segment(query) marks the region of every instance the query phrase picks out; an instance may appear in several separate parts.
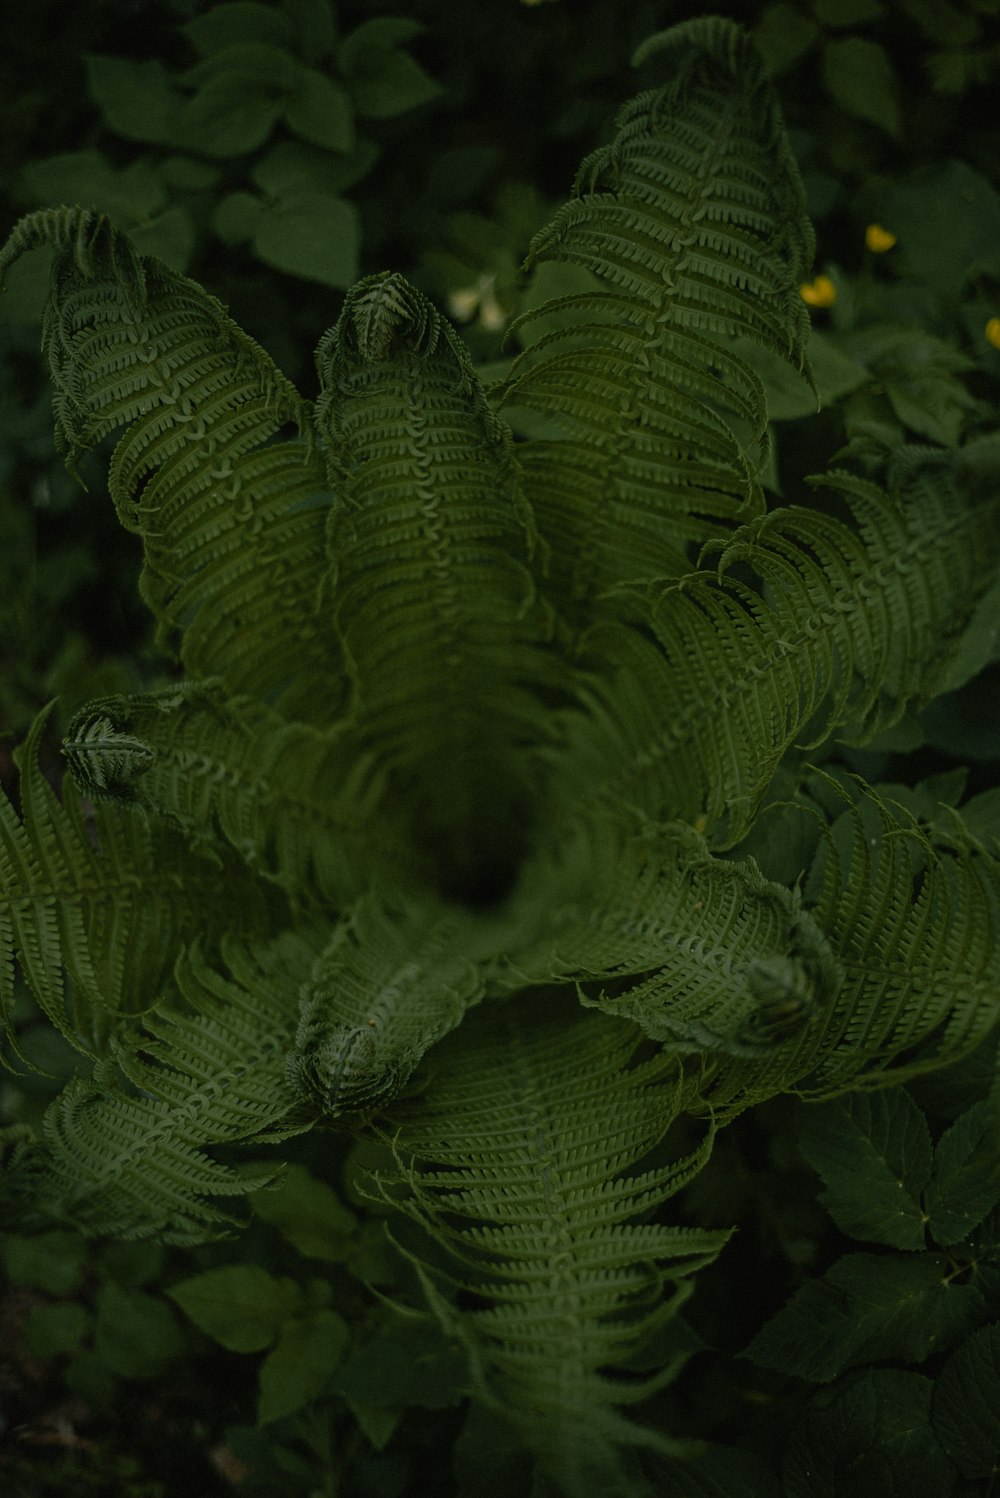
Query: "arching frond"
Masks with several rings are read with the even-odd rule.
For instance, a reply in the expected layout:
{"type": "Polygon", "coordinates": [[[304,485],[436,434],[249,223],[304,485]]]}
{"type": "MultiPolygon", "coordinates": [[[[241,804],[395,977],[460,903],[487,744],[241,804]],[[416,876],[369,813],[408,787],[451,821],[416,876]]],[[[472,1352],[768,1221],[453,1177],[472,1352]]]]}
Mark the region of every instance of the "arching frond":
{"type": "Polygon", "coordinates": [[[315,963],[303,993],[300,1020],[288,1063],[288,1076],[314,1107],[331,1116],[377,1110],[402,1089],[428,1049],[461,1022],[467,1010],[479,1001],[485,989],[478,959],[489,954],[489,924],[481,932],[476,920],[428,900],[410,901],[373,892],[365,895],[345,917],[315,963]],[[487,944],[483,952],[478,951],[484,936],[487,944]]]}
{"type": "Polygon", "coordinates": [[[710,1151],[710,1139],[686,1158],[648,1159],[686,1099],[674,1064],[662,1056],[638,1059],[639,1031],[603,1016],[575,1012],[575,1003],[536,996],[512,1004],[484,1005],[433,1053],[426,1096],[392,1116],[394,1145],[410,1195],[381,1182],[389,1200],[451,1248],[457,1281],[474,1306],[460,1311],[435,1288],[430,1271],[423,1274],[433,1307],[468,1349],[476,1394],[510,1418],[546,1474],[568,1495],[635,1492],[622,1484],[621,1451],[644,1444],[675,1449],[666,1437],[632,1423],[619,1412],[665,1380],[611,1376],[678,1312],[689,1275],[715,1258],[729,1234],[663,1225],[648,1219],[701,1168],[710,1151]]]}
{"type": "Polygon", "coordinates": [[[21,817],[5,798],[0,798],[0,1027],[10,1039],[16,959],[30,990],[47,1017],[79,1050],[95,1055],[104,1050],[119,1020],[151,1005],[181,945],[199,930],[210,940],[220,929],[266,930],[270,920],[260,894],[214,848],[196,855],[173,828],[155,825],[126,808],[106,805],[89,812],[68,783],[61,804],[38,765],[38,744],[51,709],[46,709],[36,720],[20,754],[21,817]],[[206,927],[203,911],[211,900],[214,920],[206,927]]]}
{"type": "Polygon", "coordinates": [[[526,878],[515,907],[528,931],[536,909],[534,939],[524,947],[507,946],[510,975],[532,983],[575,981],[586,986],[582,1002],[639,1024],[647,1035],[675,1051],[759,1056],[807,1023],[835,997],[841,977],[834,953],[797,893],[765,878],[752,860],[730,861],[712,857],[702,839],[690,827],[677,823],[625,838],[618,823],[600,821],[532,877],[526,878]]]}
{"type": "Polygon", "coordinates": [[[876,1087],[956,1058],[973,1048],[1000,1020],[1000,861],[961,839],[932,838],[902,807],[885,802],[868,789],[825,833],[807,893],[813,917],[830,943],[844,977],[834,1002],[816,1011],[815,1021],[779,1053],[763,1058],[754,1070],[740,1062],[721,1070],[718,1099],[740,1095],[748,1102],[784,1089],[822,1098],[858,1085],[876,1087]]]}
{"type": "Polygon", "coordinates": [[[87,1231],[129,1238],[155,1235],[169,1243],[197,1243],[230,1230],[235,1219],[217,1199],[238,1198],[266,1183],[265,1174],[247,1175],[214,1159],[205,1151],[219,1144],[259,1144],[281,1140],[308,1127],[313,1120],[285,1079],[285,1056],[295,1030],[300,988],[322,938],[309,929],[285,934],[269,944],[225,941],[222,952],[229,976],[224,976],[194,951],[179,966],[177,979],[184,1006],[170,1005],[147,1017],[145,1035],[121,1048],[116,1058],[130,1086],[125,1088],[107,1064],[89,1081],[72,1081],[46,1113],[44,1135],[48,1150],[38,1198],[51,1217],[87,1231]]]}
{"type": "Polygon", "coordinates": [[[322,467],[309,441],[284,439],[289,426],[309,435],[308,407],[266,354],[204,289],[152,258],[139,255],[107,219],[85,209],[62,209],[31,214],[19,223],[0,255],[0,280],[19,255],[47,244],[57,250],[42,341],[55,391],[56,437],[72,469],[83,453],[111,434],[122,432],[111,463],[109,488],[122,523],[142,537],[146,554],[141,589],[158,622],[160,644],[172,647],[180,637],[180,657],[193,676],[221,675],[233,692],[253,692],[310,721],[330,722],[344,683],[339,648],[317,601],[326,576],[323,538],[329,501],[322,467]],[[324,693],[302,683],[324,682],[324,693]]]}
{"type": "Polygon", "coordinates": [[[849,504],[853,523],[792,505],[744,526],[722,552],[717,570],[692,573],[652,599],[648,633],[610,626],[594,641],[608,674],[585,693],[591,714],[570,721],[560,790],[570,816],[581,803],[601,801],[653,818],[670,815],[706,822],[717,842],[730,847],[743,836],[783,755],[800,737],[816,743],[833,733],[858,744],[898,720],[909,706],[928,701],[981,591],[988,585],[1000,541],[996,501],[983,503],[963,492],[948,454],[936,454],[917,468],[903,467],[904,487],[891,496],[845,473],[826,480],[849,504]],[[760,581],[745,580],[748,566],[760,581]]]}
{"type": "Polygon", "coordinates": [[[620,113],[615,140],[582,163],[573,198],[533,242],[527,265],[562,260],[595,274],[603,289],[541,304],[525,317],[564,321],[521,354],[499,395],[501,402],[542,414],[565,432],[563,438],[527,441],[518,448],[528,494],[552,553],[553,576],[562,593],[585,607],[622,582],[677,575],[690,566],[688,548],[724,531],[734,516],[761,503],[755,474],[765,454],[767,419],[762,385],[732,344],[747,337],[803,366],[808,319],[797,289],[812,257],[812,232],[804,212],[801,184],[772,89],[748,37],[730,22],[709,18],[679,26],[646,44],[642,56],[665,50],[675,70],[671,83],[635,97],[620,113]]]}
{"type": "Polygon", "coordinates": [[[381,792],[370,757],[360,753],[357,738],[344,728],[323,730],[308,724],[290,724],[256,700],[227,695],[216,682],[140,696],[101,699],[89,704],[70,724],[63,747],[78,782],[91,796],[123,799],[176,821],[193,843],[210,845],[220,833],[253,870],[279,883],[294,900],[343,903],[356,895],[371,869],[380,865],[414,878],[420,869],[414,853],[377,813],[381,792]]]}
{"type": "Polygon", "coordinates": [[[551,625],[536,595],[531,569],[533,526],[513,461],[509,434],[491,410],[461,342],[423,295],[396,274],[364,280],[349,294],[340,319],[316,351],[322,386],[316,418],[338,500],[330,514],[329,547],[336,578],[333,610],[349,659],[356,694],[355,717],[364,741],[415,810],[417,836],[437,854],[457,889],[482,877],[481,866],[511,858],[510,830],[528,815],[533,795],[531,746],[542,735],[540,693],[559,679],[554,661],[544,649],[551,625]]]}

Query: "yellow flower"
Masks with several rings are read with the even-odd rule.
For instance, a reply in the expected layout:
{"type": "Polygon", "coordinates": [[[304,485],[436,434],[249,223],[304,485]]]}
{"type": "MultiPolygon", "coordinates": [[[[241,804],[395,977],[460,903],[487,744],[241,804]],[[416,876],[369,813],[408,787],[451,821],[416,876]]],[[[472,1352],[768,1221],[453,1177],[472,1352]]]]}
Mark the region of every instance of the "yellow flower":
{"type": "Polygon", "coordinates": [[[450,315],[458,321],[467,322],[478,313],[478,321],[483,328],[489,331],[498,331],[504,324],[507,315],[494,293],[495,275],[483,273],[474,285],[454,291],[447,297],[446,304],[450,315]]]}
{"type": "Polygon", "coordinates": [[[1000,317],[992,317],[987,322],[984,330],[987,341],[996,348],[1000,349],[1000,317]]]}
{"type": "Polygon", "coordinates": [[[452,292],[447,299],[447,305],[450,315],[457,321],[468,321],[474,314],[479,304],[480,294],[476,288],[468,288],[452,292]]]}
{"type": "Polygon", "coordinates": [[[809,306],[823,308],[831,306],[836,299],[837,292],[834,284],[830,278],[824,275],[819,275],[812,282],[802,284],[799,289],[801,297],[809,306]]]}
{"type": "Polygon", "coordinates": [[[877,254],[885,253],[897,243],[897,236],[877,223],[872,223],[867,226],[865,233],[865,243],[868,250],[877,254]]]}

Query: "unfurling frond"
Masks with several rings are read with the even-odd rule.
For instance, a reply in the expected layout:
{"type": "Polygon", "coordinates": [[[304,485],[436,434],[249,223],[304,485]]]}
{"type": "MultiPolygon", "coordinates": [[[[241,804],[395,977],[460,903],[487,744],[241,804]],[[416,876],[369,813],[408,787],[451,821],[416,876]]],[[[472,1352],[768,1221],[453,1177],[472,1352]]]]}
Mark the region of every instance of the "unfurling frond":
{"type": "Polygon", "coordinates": [[[152,824],[126,807],[100,805],[89,816],[70,782],[65,785],[61,804],[38,765],[39,740],[50,712],[38,716],[21,753],[21,817],[5,798],[0,798],[0,1032],[11,1035],[16,960],[31,992],[51,1023],[84,1053],[101,1054],[120,1020],[152,1005],[181,945],[199,930],[205,900],[217,902],[220,918],[235,930],[266,929],[269,921],[259,891],[234,875],[234,860],[224,861],[216,848],[194,853],[173,827],[152,824]]]}
{"type": "Polygon", "coordinates": [[[319,899],[340,904],[355,896],[368,871],[379,864],[402,876],[419,870],[412,852],[377,813],[381,789],[372,765],[348,730],[287,722],[257,700],[227,695],[216,682],[140,696],[102,699],[91,704],[71,722],[64,748],[80,787],[96,798],[117,797],[175,822],[195,845],[211,845],[220,833],[252,870],[280,884],[293,900],[309,904],[319,899]]]}
{"type": "Polygon", "coordinates": [[[670,51],[677,70],[671,83],[638,96],[621,111],[615,140],[582,163],[575,195],[533,243],[528,265],[559,259],[596,275],[601,289],[542,304],[526,317],[561,321],[521,355],[500,395],[505,404],[539,413],[563,435],[528,441],[519,450],[527,491],[552,554],[553,578],[589,620],[595,601],[621,583],[680,574],[690,565],[689,548],[725,531],[734,517],[761,502],[755,475],[765,453],[767,417],[761,383],[732,345],[747,337],[803,366],[807,319],[798,289],[813,252],[799,175],[788,145],[775,96],[750,42],[738,28],[716,19],[687,24],[653,41],[670,51]]]}
{"type": "Polygon", "coordinates": [[[544,733],[543,703],[560,677],[545,645],[551,629],[532,577],[533,525],[520,485],[509,434],[490,409],[465,349],[430,303],[398,275],[371,277],[349,293],[340,319],[316,351],[323,392],[317,404],[317,425],[336,495],[327,536],[334,575],[333,612],[345,646],[355,690],[354,717],[365,744],[414,812],[417,837],[449,871],[452,893],[483,878],[483,868],[511,859],[510,831],[531,816],[536,765],[531,750],[544,733]]]}
{"type": "Polygon", "coordinates": [[[316,961],[303,994],[300,1020],[287,1067],[289,1078],[314,1107],[329,1116],[379,1110],[402,1089],[427,1050],[462,1021],[467,1009],[481,1000],[484,983],[476,960],[476,921],[429,901],[407,901],[368,893],[348,913],[316,961]]]}
{"type": "Polygon", "coordinates": [[[646,1034],[675,1051],[758,1056],[813,1019],[835,997],[841,976],[833,952],[796,892],[767,880],[751,860],[730,861],[712,857],[700,836],[680,822],[623,839],[618,823],[599,821],[526,879],[514,906],[531,938],[522,946],[507,947],[509,981],[537,983],[574,981],[583,985],[583,1002],[640,1025],[646,1034]]]}

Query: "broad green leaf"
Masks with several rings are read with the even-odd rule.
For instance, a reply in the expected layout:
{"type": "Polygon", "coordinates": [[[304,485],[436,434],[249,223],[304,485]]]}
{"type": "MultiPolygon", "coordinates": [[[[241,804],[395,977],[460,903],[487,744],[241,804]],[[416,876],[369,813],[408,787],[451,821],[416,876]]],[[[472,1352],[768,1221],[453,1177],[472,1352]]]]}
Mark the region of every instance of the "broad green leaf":
{"type": "Polygon", "coordinates": [[[240,43],[254,42],[282,46],[292,41],[292,30],[286,17],[278,7],[249,0],[232,0],[218,5],[179,28],[203,56],[240,43]]]}
{"type": "Polygon", "coordinates": [[[818,1398],[795,1428],[783,1468],[784,1498],[908,1498],[949,1498],[956,1474],[928,1422],[934,1383],[922,1375],[890,1369],[873,1369],[844,1382],[828,1396],[818,1398]]]}
{"type": "Polygon", "coordinates": [[[183,191],[206,191],[216,186],[220,177],[220,168],[190,156],[177,154],[167,157],[158,165],[158,173],[164,182],[183,191]]]}
{"type": "Polygon", "coordinates": [[[787,71],[813,44],[820,34],[815,22],[803,14],[797,6],[785,2],[767,6],[753,28],[752,34],[755,45],[763,57],[768,73],[775,78],[787,71]]]}
{"type": "Polygon", "coordinates": [[[87,1348],[75,1354],[68,1365],[65,1376],[67,1388],[84,1397],[94,1408],[105,1408],[110,1406],[119,1388],[119,1380],[92,1349],[87,1348]]]}
{"type": "Polygon", "coordinates": [[[353,30],[341,41],[338,54],[341,66],[347,73],[355,68],[366,54],[383,53],[400,46],[420,35],[425,29],[420,22],[397,16],[385,16],[371,19],[361,24],[353,30]]]}
{"type": "Polygon", "coordinates": [[[831,405],[869,380],[868,372],[861,363],[844,351],[832,338],[813,328],[808,345],[808,355],[822,408],[831,405]]]}
{"type": "Polygon", "coordinates": [[[162,1278],[167,1259],[167,1250],[162,1243],[149,1239],[135,1241],[110,1241],[103,1249],[100,1262],[100,1272],[105,1276],[124,1286],[137,1287],[147,1285],[162,1278]]]}
{"type": "Polygon", "coordinates": [[[242,243],[252,238],[266,207],[260,198],[249,192],[239,191],[227,195],[218,204],[213,214],[212,225],[214,232],[228,244],[242,243]]]}
{"type": "Polygon", "coordinates": [[[845,342],[846,349],[867,366],[871,374],[884,390],[899,420],[916,433],[942,445],[955,445],[970,414],[976,410],[977,402],[967,389],[962,377],[971,371],[972,363],[950,343],[920,329],[884,323],[848,337],[845,342]]]}
{"type": "Polygon", "coordinates": [[[277,1187],[255,1193],[251,1200],[255,1214],[275,1227],[304,1256],[335,1262],[348,1258],[354,1246],[355,1217],[341,1202],[330,1186],[314,1177],[302,1166],[292,1164],[280,1179],[277,1187]]]}
{"type": "Polygon", "coordinates": [[[315,69],[307,68],[301,71],[298,87],[288,103],[285,116],[286,123],[293,132],[308,142],[342,153],[350,152],[354,148],[355,138],[352,106],[350,98],[343,87],[315,69]]]}
{"type": "Polygon", "coordinates": [[[204,90],[222,85],[254,87],[268,94],[279,93],[289,94],[296,88],[302,67],[285,47],[249,40],[239,40],[197,63],[182,76],[186,87],[204,90]]]}
{"type": "Polygon", "coordinates": [[[283,103],[270,97],[262,85],[252,86],[244,79],[235,75],[225,75],[203,88],[185,103],[179,118],[179,128],[185,144],[210,156],[231,157],[245,155],[255,150],[268,139],[282,112],[283,103]]]}
{"type": "Polygon", "coordinates": [[[963,1239],[975,1228],[1000,1200],[1000,1143],[996,1113],[989,1102],[983,1100],[965,1111],[942,1136],[935,1150],[933,1166],[925,1197],[929,1229],[938,1243],[948,1245],[963,1239]]]}
{"type": "Polygon", "coordinates": [[[881,0],[813,0],[812,8],[818,20],[822,25],[834,28],[844,28],[862,24],[880,18],[884,13],[885,7],[881,0]]]}
{"type": "Polygon", "coordinates": [[[142,253],[154,256],[179,272],[185,272],[196,242],[196,233],[193,221],[185,207],[174,205],[151,219],[145,224],[138,225],[130,231],[131,240],[142,253]]]}
{"type": "Polygon", "coordinates": [[[764,384],[768,418],[773,421],[783,421],[814,415],[819,408],[828,406],[868,381],[871,377],[863,364],[821,334],[813,331],[810,337],[808,352],[815,391],[801,374],[779,355],[748,339],[733,340],[732,349],[753,368],[764,384]]]}
{"type": "Polygon", "coordinates": [[[902,117],[899,103],[897,78],[885,49],[874,42],[859,36],[827,41],[823,57],[823,76],[828,91],[837,104],[852,116],[873,122],[897,140],[902,135],[902,117]]]}
{"type": "Polygon", "coordinates": [[[100,110],[108,127],[130,139],[157,144],[170,142],[174,137],[176,116],[181,99],[167,70],[157,60],[141,61],[101,55],[91,55],[86,58],[89,94],[100,110]]]}
{"type": "Polygon", "coordinates": [[[410,40],[424,29],[419,23],[396,17],[380,17],[362,24],[343,41],[339,50],[340,65],[348,79],[355,105],[359,113],[377,119],[393,117],[437,97],[441,90],[415,59],[398,49],[403,42],[410,40]]]}
{"type": "Polygon", "coordinates": [[[358,112],[369,118],[382,119],[393,117],[418,107],[437,97],[441,92],[441,88],[414,59],[404,52],[394,51],[382,55],[377,66],[368,77],[361,73],[352,76],[352,95],[358,112]]]}
{"type": "Polygon", "coordinates": [[[924,1245],[924,1216],[919,1199],[931,1173],[932,1143],[923,1114],[903,1089],[889,1089],[880,1092],[852,1094],[845,1098],[803,1110],[799,1133],[800,1151],[826,1183],[820,1199],[842,1231],[855,1238],[905,1249],[921,1249],[924,1245]]]}
{"type": "Polygon", "coordinates": [[[292,24],[296,35],[298,53],[307,63],[314,64],[331,55],[335,51],[336,37],[336,20],[332,0],[284,0],[284,9],[292,24]]]}
{"type": "Polygon", "coordinates": [[[147,160],[139,160],[119,170],[100,152],[91,149],[64,153],[29,163],[23,173],[23,182],[28,191],[41,202],[84,202],[106,213],[123,227],[130,229],[164,207],[169,200],[163,182],[147,160]]]}
{"type": "Polygon", "coordinates": [[[934,1431],[942,1446],[966,1478],[994,1478],[1000,1468],[1000,1323],[993,1323],[977,1330],[952,1354],[940,1372],[934,1392],[931,1414],[934,1431]]]}
{"type": "Polygon", "coordinates": [[[894,1359],[907,1363],[920,1363],[933,1352],[947,1347],[979,1321],[984,1305],[982,1294],[971,1286],[954,1284],[949,1263],[941,1254],[856,1254],[841,1257],[821,1280],[809,1280],[761,1330],[741,1356],[768,1368],[818,1382],[829,1382],[850,1367],[877,1359],[894,1359]]]}
{"type": "Polygon", "coordinates": [[[0,1243],[0,1254],[6,1274],[14,1283],[37,1288],[55,1296],[70,1295],[78,1288],[83,1276],[86,1256],[86,1242],[80,1234],[63,1230],[55,1230],[30,1237],[5,1235],[0,1243]]]}
{"type": "Polygon", "coordinates": [[[284,1327],[277,1344],[264,1361],[260,1371],[258,1422],[263,1425],[289,1415],[322,1393],[343,1355],[349,1340],[349,1330],[343,1318],[334,1310],[322,1310],[308,1319],[295,1318],[284,1327]]]}
{"type": "Polygon", "coordinates": [[[93,1349],[106,1367],[119,1376],[127,1378],[151,1377],[159,1373],[165,1363],[184,1354],[187,1349],[187,1341],[171,1309],[160,1299],[138,1289],[123,1287],[108,1281],[99,1289],[96,1300],[96,1322],[93,1349]]]}
{"type": "Polygon", "coordinates": [[[338,195],[368,173],[378,156],[378,149],[373,142],[362,140],[349,155],[336,155],[301,141],[284,140],[269,148],[253,165],[250,172],[251,180],[267,197],[278,200],[298,190],[323,191],[338,195]]]}
{"type": "Polygon", "coordinates": [[[24,1346],[32,1356],[45,1359],[73,1352],[79,1347],[90,1330],[93,1320],[91,1312],[83,1305],[70,1302],[63,1302],[39,1306],[32,1311],[23,1328],[24,1346]]]}
{"type": "MultiPolygon", "coordinates": [[[[176,270],[185,270],[195,239],[194,225],[187,210],[178,204],[171,206],[164,175],[144,159],[118,170],[97,150],[64,153],[30,164],[22,175],[26,189],[41,202],[84,202],[107,214],[112,221],[129,232],[135,246],[144,253],[155,255],[176,270]]],[[[191,162],[192,167],[203,169],[201,163],[191,162]]]]}
{"type": "MultiPolygon", "coordinates": [[[[962,819],[964,824],[975,837],[987,843],[1000,845],[1000,785],[988,789],[971,798],[962,806],[962,819]]],[[[1000,642],[1000,587],[997,588],[997,598],[998,620],[995,629],[1000,642]]]]}
{"type": "MultiPolygon", "coordinates": [[[[1000,658],[1000,578],[981,597],[961,637],[940,678],[939,689],[942,693],[952,691],[962,686],[986,666],[1000,658]]],[[[995,787],[981,794],[986,796],[994,793],[995,787]]],[[[969,809],[967,805],[963,809],[963,818],[967,817],[969,809]]]]}
{"type": "Polygon", "coordinates": [[[261,259],[285,272],[337,288],[349,287],[357,278],[360,237],[357,211],[353,204],[331,193],[304,190],[294,192],[266,207],[260,218],[254,237],[254,248],[261,259]]]}
{"type": "Polygon", "coordinates": [[[377,1407],[413,1405],[425,1408],[439,1408],[456,1404],[466,1391],[467,1371],[465,1354],[446,1339],[438,1324],[424,1317],[405,1319],[393,1314],[390,1321],[354,1348],[339,1371],[336,1382],[338,1391],[353,1403],[377,1407]]]}
{"type": "Polygon", "coordinates": [[[166,1290],[167,1295],[177,1303],[202,1331],[231,1351],[246,1352],[263,1350],[274,1342],[286,1322],[301,1312],[303,1301],[301,1289],[287,1277],[276,1278],[256,1265],[236,1265],[210,1270],[182,1281],[166,1290]]]}
{"type": "Polygon", "coordinates": [[[382,1451],[388,1444],[404,1416],[405,1412],[401,1409],[361,1404],[354,1401],[348,1401],[348,1405],[357,1422],[359,1427],[376,1451],[382,1451]]]}
{"type": "Polygon", "coordinates": [[[963,162],[952,160],[939,168],[921,173],[888,189],[882,202],[880,221],[898,237],[894,251],[900,268],[937,291],[956,297],[969,277],[982,270],[994,275],[1000,274],[1000,196],[990,182],[963,162]]]}

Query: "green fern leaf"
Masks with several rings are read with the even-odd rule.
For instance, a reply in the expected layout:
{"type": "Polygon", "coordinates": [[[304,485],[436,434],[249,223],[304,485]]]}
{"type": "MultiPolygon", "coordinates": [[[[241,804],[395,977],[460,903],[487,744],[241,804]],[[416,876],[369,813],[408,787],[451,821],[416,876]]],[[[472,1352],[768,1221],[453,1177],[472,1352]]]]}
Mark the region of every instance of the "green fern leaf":
{"type": "Polygon", "coordinates": [[[841,975],[831,948],[796,892],[765,879],[752,860],[724,861],[714,857],[691,827],[675,823],[625,840],[617,823],[598,822],[547,867],[539,863],[525,880],[511,912],[532,936],[523,946],[510,945],[497,977],[509,974],[510,983],[579,982],[583,1002],[640,1025],[646,1034],[677,1052],[719,1052],[755,1057],[810,1024],[836,995],[841,975]]]}
{"type": "Polygon", "coordinates": [[[217,902],[219,921],[235,930],[266,930],[270,922],[261,896],[212,850],[199,857],[170,827],[154,827],[127,808],[104,804],[90,814],[68,784],[61,804],[37,764],[39,744],[51,707],[38,716],[21,751],[21,818],[6,799],[0,799],[0,1029],[12,1038],[15,959],[46,1018],[75,1046],[86,1054],[102,1054],[120,1020],[152,1004],[180,946],[199,929],[206,899],[217,902]]]}
{"type": "Polygon", "coordinates": [[[787,144],[777,102],[751,44],[738,27],[715,18],[683,25],[649,42],[643,52],[668,51],[676,74],[667,86],[640,95],[623,108],[614,141],[582,163],[573,198],[533,242],[527,266],[559,259],[594,273],[603,289],[541,304],[524,318],[564,322],[522,353],[497,397],[507,405],[540,413],[566,435],[526,442],[519,450],[527,491],[553,556],[553,576],[562,596],[590,606],[618,583],[681,574],[689,567],[688,548],[725,531],[733,517],[762,503],[756,473],[766,454],[766,411],[762,386],[750,366],[731,349],[736,337],[750,338],[803,366],[808,323],[798,288],[811,260],[813,244],[797,168],[787,144]]]}
{"type": "Polygon", "coordinates": [[[831,948],[842,975],[837,994],[816,1015],[814,1023],[773,1050],[748,1061],[724,1062],[708,1094],[715,1109],[752,1103],[786,1090],[824,1099],[854,1087],[878,1087],[926,1071],[972,1050],[1000,1021],[1000,861],[961,841],[932,840],[909,813],[868,791],[823,834],[820,852],[806,890],[811,915],[831,948]]]}
{"type": "Polygon", "coordinates": [[[254,872],[278,883],[298,902],[343,902],[354,897],[373,868],[380,866],[416,878],[421,871],[416,857],[381,811],[382,788],[371,761],[348,730],[287,722],[254,699],[233,697],[211,682],[142,696],[97,699],[73,719],[63,746],[79,784],[91,795],[122,798],[176,822],[194,846],[212,846],[219,832],[254,872]]]}
{"type": "Polygon", "coordinates": [[[640,1061],[635,1028],[598,1015],[575,1016],[572,997],[550,1003],[541,998],[481,1007],[432,1055],[428,1075],[433,1085],[416,1106],[391,1115],[394,1145],[412,1195],[399,1199],[399,1183],[375,1182],[392,1203],[449,1246],[459,1283],[479,1307],[458,1311],[424,1271],[423,1280],[435,1311],[467,1347],[478,1396],[507,1414],[547,1475],[567,1494],[622,1493],[622,1450],[642,1444],[675,1452],[676,1443],[628,1421],[618,1410],[648,1395],[659,1380],[610,1377],[683,1304],[690,1275],[716,1257],[729,1234],[667,1226],[646,1219],[698,1171],[711,1150],[709,1139],[692,1155],[634,1170],[658,1143],[686,1100],[673,1062],[661,1055],[640,1061]]]}
{"type": "Polygon", "coordinates": [[[140,591],[157,618],[159,644],[171,648],[180,637],[180,656],[192,676],[221,675],[233,692],[253,692],[308,720],[330,721],[344,677],[339,648],[317,604],[326,576],[323,538],[329,504],[322,467],[310,443],[283,438],[289,426],[309,435],[309,409],[261,348],[230,320],[221,305],[201,288],[151,257],[140,256],[107,219],[87,210],[66,208],[29,215],[18,224],[0,255],[0,281],[20,254],[49,245],[57,250],[42,341],[53,382],[57,440],[73,472],[81,455],[110,434],[124,430],[111,460],[109,486],[121,522],[142,537],[146,555],[140,591]],[[325,697],[303,684],[324,681],[325,697]]]}
{"type": "Polygon", "coordinates": [[[355,692],[354,715],[365,742],[417,815],[416,839],[432,849],[456,892],[483,879],[482,867],[497,866],[491,881],[500,887],[511,874],[510,831],[530,816],[534,793],[531,748],[543,732],[539,694],[562,680],[555,659],[545,651],[551,623],[538,600],[532,575],[533,523],[521,491],[509,434],[492,412],[461,342],[424,297],[396,274],[363,280],[347,297],[341,317],[316,352],[322,387],[316,415],[337,500],[330,514],[329,547],[335,572],[334,611],[350,665],[355,692]]]}
{"type": "Polygon", "coordinates": [[[285,1079],[285,1056],[294,1035],[300,990],[322,939],[311,929],[281,936],[271,944],[224,942],[225,977],[194,951],[180,963],[177,977],[184,1006],[165,1006],[145,1018],[145,1033],[119,1048],[116,1058],[128,1088],[105,1062],[91,1081],[72,1081],[47,1111],[43,1125],[47,1152],[38,1200],[51,1216],[84,1230],[131,1238],[156,1235],[168,1243],[195,1243],[229,1231],[239,1219],[219,1206],[219,1199],[238,1198],[266,1183],[267,1175],[247,1175],[205,1153],[219,1144],[276,1142],[309,1127],[313,1120],[285,1079]]]}
{"type": "Polygon", "coordinates": [[[983,563],[998,552],[997,506],[965,492],[949,454],[920,454],[915,463],[904,451],[889,474],[895,490],[891,497],[866,482],[841,473],[824,480],[848,500],[854,523],[792,505],[746,525],[725,548],[715,570],[693,573],[652,597],[647,614],[654,635],[609,625],[594,640],[594,654],[607,673],[582,689],[591,714],[570,717],[559,792],[569,818],[596,801],[633,808],[640,817],[677,816],[710,827],[715,843],[730,847],[744,835],[783,755],[801,736],[817,744],[837,730],[849,742],[863,742],[930,698],[991,571],[983,563]],[[745,581],[744,568],[751,566],[760,581],[745,581]]]}
{"type": "Polygon", "coordinates": [[[478,1002],[485,988],[476,957],[477,924],[451,909],[369,893],[346,916],[316,962],[303,993],[300,1021],[287,1064],[287,1075],[310,1102],[328,1116],[377,1110],[403,1088],[427,1049],[462,1021],[467,1009],[478,1002]]]}

